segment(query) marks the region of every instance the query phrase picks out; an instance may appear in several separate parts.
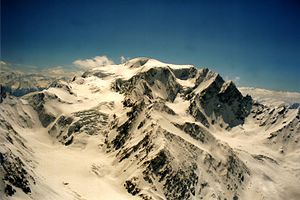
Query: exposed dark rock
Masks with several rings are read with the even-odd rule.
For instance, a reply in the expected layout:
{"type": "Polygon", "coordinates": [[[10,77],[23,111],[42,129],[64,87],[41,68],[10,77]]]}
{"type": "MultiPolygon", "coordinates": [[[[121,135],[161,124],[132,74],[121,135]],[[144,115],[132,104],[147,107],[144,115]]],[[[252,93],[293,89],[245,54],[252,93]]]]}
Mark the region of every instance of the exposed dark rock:
{"type": "Polygon", "coordinates": [[[189,98],[191,102],[189,109],[189,113],[202,123],[207,127],[209,127],[209,123],[205,116],[209,117],[211,120],[215,120],[221,118],[229,127],[233,127],[240,124],[243,124],[245,117],[249,115],[251,108],[252,104],[252,100],[250,96],[243,97],[234,84],[230,81],[226,82],[217,74],[213,72],[205,70],[202,70],[201,74],[196,81],[195,94],[189,94],[189,98]]]}
{"type": "MultiPolygon", "coordinates": [[[[244,181],[245,177],[245,176],[250,174],[250,172],[243,162],[241,162],[234,154],[229,156],[228,155],[227,164],[226,162],[227,170],[227,178],[234,179],[232,180],[236,180],[235,182],[241,183],[244,181]]],[[[235,184],[236,188],[232,188],[237,190],[237,184],[236,186],[235,184]]]]}
{"type": "Polygon", "coordinates": [[[159,175],[161,176],[165,173],[160,170],[163,169],[168,162],[168,158],[165,152],[164,151],[160,151],[155,158],[151,160],[148,166],[148,169],[154,173],[154,174],[158,176],[159,175]]]}
{"type": "Polygon", "coordinates": [[[258,160],[262,161],[267,160],[272,162],[273,163],[277,164],[278,166],[278,162],[272,158],[269,157],[264,155],[259,154],[257,155],[252,155],[252,157],[258,160]]]}
{"type": "Polygon", "coordinates": [[[144,179],[151,183],[152,181],[149,176],[154,176],[158,177],[159,182],[163,182],[164,195],[165,195],[167,199],[173,200],[186,199],[190,199],[190,196],[195,195],[195,188],[198,182],[198,177],[195,172],[197,169],[197,165],[193,164],[189,167],[182,169],[174,170],[171,164],[170,155],[165,151],[160,151],[151,161],[144,163],[149,166],[147,168],[144,172],[144,179]]]}
{"type": "MultiPolygon", "coordinates": [[[[285,125],[275,131],[270,133],[270,134],[267,138],[269,144],[275,146],[277,145],[279,148],[278,144],[281,144],[283,147],[282,151],[284,152],[293,149],[294,144],[298,142],[300,138],[300,129],[299,122],[300,114],[300,110],[298,107],[298,112],[296,116],[289,121],[288,123],[284,123],[285,125]]],[[[286,115],[288,111],[289,112],[293,112],[293,111],[280,108],[280,110],[276,116],[277,121],[281,120],[281,121],[285,119],[284,115],[286,115]],[[285,111],[283,113],[282,109],[283,110],[285,111]]]]}
{"type": "Polygon", "coordinates": [[[136,102],[132,107],[131,111],[127,113],[128,118],[129,119],[120,126],[117,129],[118,134],[112,142],[113,145],[116,150],[122,147],[123,144],[125,143],[129,136],[129,131],[132,127],[132,125],[135,120],[138,116],[139,113],[143,110],[145,106],[145,102],[143,101],[139,102],[136,102]]]}
{"type": "Polygon", "coordinates": [[[201,141],[202,143],[207,142],[208,142],[208,136],[206,135],[211,134],[198,125],[194,123],[187,122],[182,125],[178,124],[173,124],[177,127],[181,129],[186,133],[193,137],[193,138],[201,141]]]}
{"type": "Polygon", "coordinates": [[[1,103],[4,101],[2,100],[6,98],[6,93],[5,88],[1,83],[0,85],[0,103],[1,103]]]}
{"type": "Polygon", "coordinates": [[[16,191],[10,184],[6,184],[4,191],[6,195],[11,196],[13,196],[14,195],[16,191]]]}
{"type": "Polygon", "coordinates": [[[193,89],[194,89],[200,85],[207,77],[207,75],[210,70],[208,68],[205,68],[201,69],[197,72],[196,77],[195,85],[193,89]]]}
{"type": "Polygon", "coordinates": [[[286,113],[290,112],[290,110],[284,105],[274,108],[255,102],[253,105],[251,112],[252,116],[252,117],[256,119],[260,126],[263,126],[267,124],[274,124],[279,121],[283,120],[285,117],[286,113]]]}
{"type": "Polygon", "coordinates": [[[196,173],[194,172],[197,170],[197,166],[195,163],[194,165],[184,170],[180,169],[176,172],[174,172],[167,176],[165,181],[164,188],[165,192],[164,193],[167,199],[171,200],[175,200],[190,199],[190,197],[195,195],[195,188],[198,182],[198,177],[196,173]]]}
{"type": "Polygon", "coordinates": [[[159,67],[155,68],[152,68],[145,72],[140,73],[134,76],[128,80],[117,79],[112,86],[113,89],[119,92],[132,97],[138,100],[144,98],[144,96],[148,96],[151,100],[153,98],[152,87],[155,87],[162,90],[161,93],[166,95],[165,100],[170,101],[174,101],[177,94],[181,89],[181,86],[177,83],[174,75],[169,68],[163,67],[159,67]],[[163,89],[159,87],[165,87],[163,89]]]}
{"type": "Polygon", "coordinates": [[[126,62],[125,65],[130,67],[131,68],[136,68],[141,67],[147,63],[149,59],[150,58],[143,57],[139,57],[141,58],[137,58],[133,60],[129,61],[126,62]]]}
{"type": "Polygon", "coordinates": [[[296,109],[300,108],[300,103],[294,103],[287,108],[289,109],[296,109]]]}
{"type": "Polygon", "coordinates": [[[73,140],[74,137],[72,136],[65,142],[65,146],[67,146],[71,144],[72,144],[73,140]]]}
{"type": "Polygon", "coordinates": [[[189,114],[191,114],[195,119],[201,123],[206,127],[208,128],[210,125],[207,119],[200,109],[200,106],[197,106],[197,102],[196,101],[192,101],[190,104],[189,108],[188,109],[189,114]]]}
{"type": "Polygon", "coordinates": [[[72,116],[63,116],[65,115],[60,116],[49,130],[48,132],[51,136],[55,137],[61,142],[66,145],[70,145],[73,141],[75,132],[76,133],[84,133],[90,135],[95,135],[104,132],[104,130],[108,124],[108,115],[100,112],[96,110],[90,109],[92,110],[86,110],[78,112],[72,113],[72,116]]]}
{"type": "Polygon", "coordinates": [[[54,95],[46,95],[42,92],[38,93],[36,93],[29,96],[28,99],[30,104],[37,113],[40,121],[43,126],[43,127],[47,127],[49,124],[55,120],[55,117],[51,114],[46,111],[44,106],[45,102],[45,99],[55,99],[58,97],[54,95]]]}
{"type": "Polygon", "coordinates": [[[92,76],[95,76],[99,78],[104,78],[108,76],[113,75],[100,70],[89,70],[91,71],[87,71],[83,73],[82,77],[85,78],[92,76]]]}
{"type": "Polygon", "coordinates": [[[164,103],[166,102],[160,101],[154,101],[150,106],[149,108],[153,108],[155,110],[159,111],[164,112],[171,115],[176,115],[176,113],[170,108],[164,103]]]}
{"type": "Polygon", "coordinates": [[[2,102],[4,98],[8,95],[17,96],[15,97],[20,97],[32,92],[41,91],[47,88],[43,87],[27,87],[17,88],[13,88],[9,86],[3,86],[1,87],[0,96],[0,103],[2,102]]]}
{"type": "Polygon", "coordinates": [[[126,141],[127,137],[128,139],[129,133],[129,129],[131,128],[132,124],[132,122],[128,120],[126,122],[119,127],[118,126],[117,132],[118,130],[118,135],[116,137],[112,142],[114,147],[116,150],[121,148],[126,141]]]}
{"type": "Polygon", "coordinates": [[[129,158],[134,152],[137,152],[137,150],[141,150],[141,149],[145,150],[146,154],[147,155],[150,151],[152,149],[152,145],[150,145],[150,139],[148,133],[147,135],[135,145],[130,148],[126,149],[122,152],[122,157],[120,158],[120,162],[125,159],[129,158]]]}
{"type": "Polygon", "coordinates": [[[10,152],[8,152],[4,154],[0,153],[3,160],[0,167],[0,170],[3,170],[4,174],[4,178],[3,179],[5,183],[5,190],[6,194],[10,196],[14,194],[15,190],[12,186],[19,188],[26,194],[31,193],[30,185],[30,181],[31,182],[35,183],[33,177],[26,171],[25,166],[21,159],[10,152]]]}
{"type": "Polygon", "coordinates": [[[135,184],[132,180],[129,180],[125,181],[125,182],[124,186],[128,192],[129,193],[133,195],[133,196],[137,195],[140,191],[140,190],[137,185],[136,182],[135,184]]]}
{"type": "Polygon", "coordinates": [[[72,123],[73,119],[74,118],[63,116],[63,115],[57,120],[57,124],[62,127],[64,127],[72,123]]]}
{"type": "Polygon", "coordinates": [[[50,87],[57,88],[61,88],[68,92],[69,94],[74,95],[74,94],[71,89],[70,87],[66,82],[58,80],[56,80],[50,84],[49,87],[50,89],[50,87]]]}
{"type": "Polygon", "coordinates": [[[145,123],[145,120],[144,120],[142,121],[141,121],[137,128],[138,129],[142,128],[145,123]]]}
{"type": "Polygon", "coordinates": [[[183,80],[188,80],[186,79],[194,78],[197,74],[197,69],[195,67],[191,67],[189,68],[183,68],[175,69],[171,69],[174,74],[176,78],[183,80]]]}

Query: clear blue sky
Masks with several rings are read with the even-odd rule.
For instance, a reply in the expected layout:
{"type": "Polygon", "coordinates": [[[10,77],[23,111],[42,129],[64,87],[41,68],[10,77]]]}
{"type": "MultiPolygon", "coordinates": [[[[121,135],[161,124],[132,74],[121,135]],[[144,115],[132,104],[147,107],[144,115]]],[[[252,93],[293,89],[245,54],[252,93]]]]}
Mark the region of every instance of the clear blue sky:
{"type": "Polygon", "coordinates": [[[8,62],[41,67],[62,66],[70,66],[74,60],[94,57],[98,55],[106,55],[117,62],[120,56],[131,57],[143,56],[152,57],[167,62],[193,64],[197,66],[205,66],[219,72],[222,76],[231,78],[240,77],[239,85],[260,87],[281,90],[300,91],[300,1],[294,0],[271,1],[265,0],[217,1],[213,0],[201,1],[195,1],[171,0],[167,1],[119,0],[96,1],[82,0],[1,0],[1,60],[8,62]]]}

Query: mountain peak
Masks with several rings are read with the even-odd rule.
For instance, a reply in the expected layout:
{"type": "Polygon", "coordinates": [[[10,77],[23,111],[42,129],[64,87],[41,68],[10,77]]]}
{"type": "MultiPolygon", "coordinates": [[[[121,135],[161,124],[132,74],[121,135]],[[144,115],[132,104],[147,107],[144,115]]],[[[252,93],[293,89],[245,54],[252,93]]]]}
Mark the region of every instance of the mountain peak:
{"type": "Polygon", "coordinates": [[[85,72],[81,77],[76,77],[71,81],[55,81],[46,89],[19,97],[10,96],[5,98],[0,107],[0,140],[2,144],[0,148],[0,177],[0,196],[8,197],[15,196],[24,199],[115,199],[189,200],[198,199],[293,199],[298,195],[299,183],[297,173],[300,132],[300,110],[297,105],[289,106],[282,105],[274,107],[265,105],[252,101],[251,96],[243,96],[232,81],[226,81],[217,73],[206,68],[199,69],[190,65],[177,65],[164,63],[154,59],[141,57],[130,60],[123,64],[102,66],[85,72]]]}
{"type": "Polygon", "coordinates": [[[181,65],[166,63],[160,61],[152,58],[142,57],[138,57],[127,61],[124,65],[127,67],[131,68],[148,67],[146,68],[157,67],[169,67],[173,69],[187,68],[194,67],[191,65],[181,65]]]}
{"type": "Polygon", "coordinates": [[[136,57],[138,58],[134,58],[129,60],[125,63],[125,66],[128,66],[130,68],[135,68],[140,67],[142,66],[150,60],[150,58],[142,57],[136,57]]]}

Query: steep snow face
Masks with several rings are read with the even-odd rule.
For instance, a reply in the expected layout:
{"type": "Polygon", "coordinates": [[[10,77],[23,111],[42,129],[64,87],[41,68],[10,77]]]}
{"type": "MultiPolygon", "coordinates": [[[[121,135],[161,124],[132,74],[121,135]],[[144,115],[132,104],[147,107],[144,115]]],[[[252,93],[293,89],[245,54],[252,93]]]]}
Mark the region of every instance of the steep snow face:
{"type": "Polygon", "coordinates": [[[283,105],[277,106],[265,105],[252,101],[251,97],[242,95],[231,81],[225,82],[220,75],[207,69],[198,69],[190,65],[177,65],[164,63],[151,58],[135,58],[123,64],[99,67],[86,72],[80,77],[76,77],[70,82],[54,81],[49,89],[38,92],[29,93],[21,98],[7,96],[0,105],[0,164],[0,186],[1,199],[171,199],[293,199],[299,199],[299,159],[299,137],[300,133],[299,108],[283,105]]]}

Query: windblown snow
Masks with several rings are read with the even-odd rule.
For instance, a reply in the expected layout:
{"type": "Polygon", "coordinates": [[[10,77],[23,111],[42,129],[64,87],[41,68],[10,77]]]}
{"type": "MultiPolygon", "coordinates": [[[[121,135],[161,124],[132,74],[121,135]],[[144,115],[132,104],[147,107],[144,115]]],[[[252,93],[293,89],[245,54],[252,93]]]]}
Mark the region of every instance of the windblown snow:
{"type": "MultiPolygon", "coordinates": [[[[0,104],[0,199],[71,199],[83,200],[110,199],[116,200],[131,199],[157,200],[208,199],[269,199],[275,200],[286,199],[295,200],[300,199],[300,108],[294,104],[275,104],[269,101],[258,101],[242,94],[231,81],[224,81],[220,75],[206,68],[198,69],[191,65],[181,65],[169,64],[148,58],[136,58],[119,65],[109,65],[93,69],[69,81],[54,81],[49,88],[38,92],[33,92],[21,97],[6,96],[0,104]]],[[[244,94],[249,92],[242,89],[244,94]]]]}

